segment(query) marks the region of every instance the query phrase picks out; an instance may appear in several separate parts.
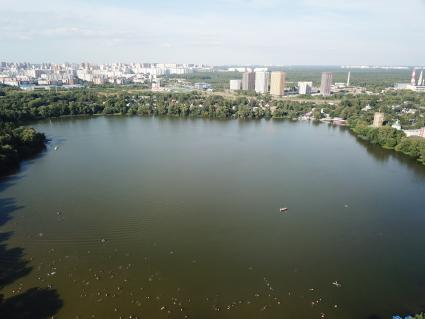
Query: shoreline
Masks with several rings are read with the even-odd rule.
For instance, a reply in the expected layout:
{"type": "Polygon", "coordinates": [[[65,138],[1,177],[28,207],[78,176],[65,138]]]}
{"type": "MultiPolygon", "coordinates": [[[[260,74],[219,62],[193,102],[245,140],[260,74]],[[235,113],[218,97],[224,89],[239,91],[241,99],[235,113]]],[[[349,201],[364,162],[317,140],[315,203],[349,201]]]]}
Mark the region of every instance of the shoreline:
{"type": "MultiPolygon", "coordinates": [[[[302,122],[306,122],[316,124],[327,124],[328,126],[341,127],[347,128],[353,136],[370,145],[375,145],[385,151],[391,151],[402,156],[403,158],[413,160],[420,165],[425,165],[425,163],[421,163],[419,159],[415,159],[411,156],[395,149],[395,147],[387,147],[379,145],[380,144],[370,142],[367,138],[356,133],[355,126],[350,125],[348,122],[344,124],[337,124],[332,121],[326,121],[310,119],[308,120],[280,117],[261,118],[255,119],[246,119],[235,117],[231,117],[222,119],[207,117],[181,116],[157,115],[121,114],[123,113],[107,114],[96,113],[98,114],[88,114],[62,115],[57,117],[41,118],[23,125],[23,127],[31,128],[31,125],[42,121],[53,120],[86,118],[107,117],[116,117],[120,116],[125,117],[135,117],[158,118],[191,119],[222,120],[220,121],[237,120],[251,121],[254,120],[274,120],[281,121],[302,122]]],[[[15,163],[15,165],[9,167],[0,172],[0,180],[15,174],[19,171],[21,163],[29,159],[35,158],[48,148],[47,147],[49,140],[45,138],[43,142],[44,143],[42,147],[35,150],[30,154],[19,159],[19,162],[15,163]]],[[[44,135],[41,131],[40,133],[44,135]]]]}

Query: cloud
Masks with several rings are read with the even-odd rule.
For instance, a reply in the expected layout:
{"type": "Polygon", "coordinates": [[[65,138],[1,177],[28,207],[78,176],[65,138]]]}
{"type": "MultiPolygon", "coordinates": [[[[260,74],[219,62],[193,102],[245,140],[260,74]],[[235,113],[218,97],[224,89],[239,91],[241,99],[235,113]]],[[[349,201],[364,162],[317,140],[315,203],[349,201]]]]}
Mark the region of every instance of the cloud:
{"type": "Polygon", "coordinates": [[[26,0],[15,3],[8,2],[3,6],[0,18],[0,38],[3,58],[14,60],[50,60],[60,62],[64,60],[79,61],[86,59],[93,61],[152,61],[254,64],[355,64],[359,63],[384,64],[421,64],[425,51],[425,46],[413,45],[423,42],[422,21],[425,11],[424,0],[407,0],[403,3],[392,0],[360,0],[354,1],[332,0],[300,0],[296,2],[287,0],[219,0],[207,3],[202,7],[186,0],[180,1],[178,10],[170,6],[164,6],[154,2],[110,1],[106,3],[97,1],[85,2],[80,1],[46,0],[36,3],[26,0]]]}
{"type": "Polygon", "coordinates": [[[264,9],[264,8],[268,9],[277,7],[279,5],[279,1],[277,0],[219,0],[218,3],[219,5],[223,5],[241,10],[241,9],[252,8],[256,9],[260,8],[264,9]]]}

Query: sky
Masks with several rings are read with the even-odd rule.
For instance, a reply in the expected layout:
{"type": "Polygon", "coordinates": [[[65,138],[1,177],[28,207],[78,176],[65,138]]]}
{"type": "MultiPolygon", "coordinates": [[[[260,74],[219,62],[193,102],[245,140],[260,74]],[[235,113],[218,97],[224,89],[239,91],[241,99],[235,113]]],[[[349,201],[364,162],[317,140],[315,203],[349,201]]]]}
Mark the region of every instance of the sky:
{"type": "Polygon", "coordinates": [[[0,61],[23,62],[91,62],[95,63],[128,62],[199,63],[219,65],[355,65],[363,64],[386,65],[425,65],[425,0],[210,0],[206,1],[192,0],[37,0],[0,0],[0,61]]]}

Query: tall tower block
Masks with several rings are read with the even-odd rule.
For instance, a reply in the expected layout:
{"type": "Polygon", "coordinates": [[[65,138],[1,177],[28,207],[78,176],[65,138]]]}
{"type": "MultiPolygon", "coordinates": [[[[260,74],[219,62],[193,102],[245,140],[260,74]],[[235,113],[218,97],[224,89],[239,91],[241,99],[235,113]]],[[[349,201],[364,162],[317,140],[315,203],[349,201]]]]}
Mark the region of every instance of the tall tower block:
{"type": "Polygon", "coordinates": [[[247,72],[243,74],[242,83],[242,90],[249,91],[253,91],[255,88],[255,73],[253,72],[247,72]]]}
{"type": "Polygon", "coordinates": [[[329,72],[323,72],[322,74],[321,83],[320,92],[322,96],[330,96],[331,94],[331,88],[333,76],[333,74],[329,72]]]}
{"type": "Polygon", "coordinates": [[[412,86],[416,86],[416,68],[414,68],[412,72],[411,84],[412,86]]]}
{"type": "Polygon", "coordinates": [[[271,75],[270,90],[270,94],[274,96],[284,96],[286,77],[286,73],[284,72],[272,72],[271,75]]]}
{"type": "Polygon", "coordinates": [[[423,70],[421,70],[421,71],[418,82],[418,86],[422,86],[423,84],[423,70]]]}
{"type": "Polygon", "coordinates": [[[264,94],[269,92],[270,77],[270,73],[266,71],[258,71],[256,72],[255,73],[255,91],[258,93],[264,94]]]}

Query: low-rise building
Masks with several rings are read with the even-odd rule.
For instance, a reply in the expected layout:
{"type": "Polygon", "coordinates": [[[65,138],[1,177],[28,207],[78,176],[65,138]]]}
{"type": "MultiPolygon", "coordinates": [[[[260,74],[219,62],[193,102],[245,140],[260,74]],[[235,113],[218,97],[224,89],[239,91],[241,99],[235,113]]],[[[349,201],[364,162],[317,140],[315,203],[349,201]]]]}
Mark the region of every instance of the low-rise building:
{"type": "Polygon", "coordinates": [[[299,94],[304,95],[308,95],[312,93],[313,82],[298,82],[298,90],[299,94]]]}
{"type": "Polygon", "coordinates": [[[425,138],[425,127],[423,127],[419,129],[407,130],[403,130],[407,137],[418,137],[425,138]]]}
{"type": "Polygon", "coordinates": [[[195,83],[194,86],[195,89],[200,90],[206,90],[211,89],[211,85],[207,83],[195,83]]]}

